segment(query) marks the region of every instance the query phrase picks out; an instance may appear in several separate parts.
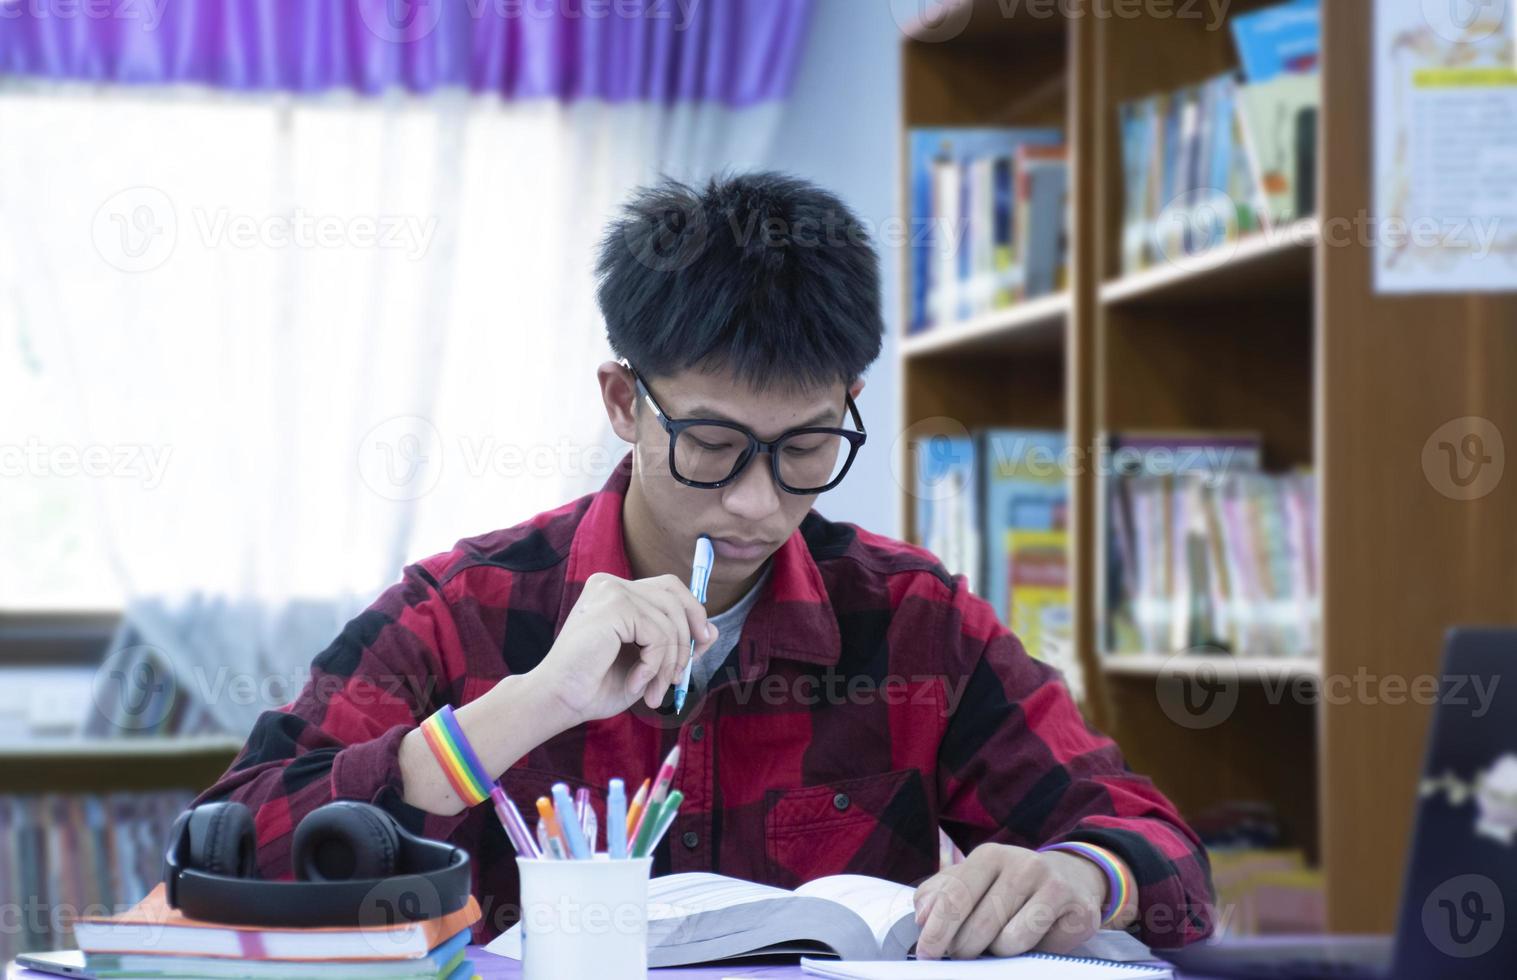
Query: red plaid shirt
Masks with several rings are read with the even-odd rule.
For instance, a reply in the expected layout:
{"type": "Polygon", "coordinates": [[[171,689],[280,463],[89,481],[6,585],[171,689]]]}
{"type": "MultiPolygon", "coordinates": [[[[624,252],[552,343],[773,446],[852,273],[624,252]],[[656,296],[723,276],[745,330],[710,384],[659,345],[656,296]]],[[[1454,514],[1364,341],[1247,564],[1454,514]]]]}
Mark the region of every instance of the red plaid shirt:
{"type": "MultiPolygon", "coordinates": [[[[1033,848],[1057,840],[1082,840],[1108,847],[1127,862],[1139,885],[1139,936],[1153,946],[1179,946],[1211,931],[1211,896],[1207,859],[1194,834],[1150,781],[1127,770],[1115,744],[1086,725],[1055,671],[1028,656],[988,606],[926,552],[811,513],[773,558],[773,572],[732,653],[682,727],[642,707],[569,730],[528,753],[501,780],[523,811],[555,781],[591,788],[602,827],[607,780],[620,776],[635,786],[677,742],[684,806],[656,855],[654,874],[705,869],[787,888],[823,875],[851,872],[915,883],[938,870],[940,826],[966,852],[988,841],[1033,848]]],[[[397,753],[403,736],[445,702],[460,706],[543,660],[588,577],[597,571],[630,578],[620,519],[631,466],[626,460],[601,491],[515,527],[460,542],[452,551],[417,563],[313,661],[311,679],[294,703],[261,716],[236,762],[199,800],[234,799],[255,809],[261,874],[287,878],[292,830],[304,814],[337,797],[376,802],[411,827],[469,849],[484,917],[475,939],[488,940],[515,921],[519,886],[510,845],[489,804],[444,819],[403,804],[397,753]]]]}

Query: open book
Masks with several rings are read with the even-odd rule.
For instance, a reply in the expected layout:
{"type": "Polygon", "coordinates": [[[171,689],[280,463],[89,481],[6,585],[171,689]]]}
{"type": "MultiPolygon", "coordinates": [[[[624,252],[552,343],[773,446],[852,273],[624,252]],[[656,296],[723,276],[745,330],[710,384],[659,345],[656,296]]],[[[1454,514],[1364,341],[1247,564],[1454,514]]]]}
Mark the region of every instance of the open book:
{"type": "MultiPolygon", "coordinates": [[[[914,922],[913,887],[859,875],[837,875],[816,879],[790,891],[710,873],[682,873],[651,879],[649,891],[649,967],[665,967],[778,954],[831,955],[847,960],[904,960],[916,941],[919,929],[914,922]]],[[[1126,934],[1101,934],[1102,949],[1081,953],[1111,959],[1144,958],[1148,950],[1126,934]]],[[[491,953],[520,959],[520,924],[516,925],[485,947],[491,953]]]]}

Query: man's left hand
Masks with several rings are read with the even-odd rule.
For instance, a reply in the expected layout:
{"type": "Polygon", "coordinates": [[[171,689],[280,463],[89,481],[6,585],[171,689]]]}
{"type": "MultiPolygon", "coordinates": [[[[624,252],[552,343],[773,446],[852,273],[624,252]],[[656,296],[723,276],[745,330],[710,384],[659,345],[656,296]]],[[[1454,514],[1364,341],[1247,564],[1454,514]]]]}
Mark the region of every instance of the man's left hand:
{"type": "Polygon", "coordinates": [[[945,869],[920,885],[915,892],[916,922],[922,927],[916,950],[919,959],[976,958],[987,951],[994,956],[1014,956],[1032,949],[1059,954],[1070,952],[1097,932],[1108,888],[1104,873],[1096,864],[1076,855],[1057,851],[1041,853],[1004,844],[983,844],[961,863],[945,869]]]}

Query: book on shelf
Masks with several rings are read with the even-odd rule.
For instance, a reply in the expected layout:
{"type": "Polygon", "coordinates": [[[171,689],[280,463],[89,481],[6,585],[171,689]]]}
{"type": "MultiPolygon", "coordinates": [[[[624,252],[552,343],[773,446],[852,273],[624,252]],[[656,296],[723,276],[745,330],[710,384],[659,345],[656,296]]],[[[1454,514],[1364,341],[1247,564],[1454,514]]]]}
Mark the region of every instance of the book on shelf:
{"type": "MultiPolygon", "coordinates": [[[[1060,130],[1044,128],[920,128],[911,130],[909,142],[912,241],[909,275],[911,306],[907,331],[913,333],[985,314],[1026,296],[1026,254],[1019,251],[1016,158],[1019,147],[1057,145],[1063,140],[1060,130]]],[[[1053,179],[1048,173],[1039,177],[1040,184],[1053,179]]],[[[1052,191],[1042,188],[1044,198],[1052,191]]]]}
{"type": "Polygon", "coordinates": [[[1023,217],[1015,224],[1016,239],[1011,261],[1021,263],[1021,289],[1008,289],[1002,304],[1044,296],[1068,288],[1068,233],[1069,181],[1068,148],[1062,144],[1046,146],[1024,144],[1017,148],[1014,159],[1015,191],[1014,213],[1023,217]]]}
{"type": "Polygon", "coordinates": [[[1262,83],[1284,74],[1318,71],[1321,43],[1321,19],[1320,0],[1290,0],[1284,3],[1233,16],[1229,21],[1244,78],[1250,83],[1262,83]]]}
{"type": "MultiPolygon", "coordinates": [[[[189,804],[194,794],[187,789],[144,793],[80,794],[0,794],[0,893],[35,897],[40,907],[83,911],[124,909],[146,893],[159,878],[167,832],[177,814],[189,804]]],[[[72,919],[47,916],[41,930],[0,931],[0,959],[8,959],[21,952],[32,952],[69,945],[72,935],[72,919]]]]}
{"type": "Polygon", "coordinates": [[[1106,644],[1113,653],[1165,650],[1205,650],[1268,657],[1306,656],[1315,652],[1320,612],[1315,480],[1311,473],[1267,474],[1259,471],[1262,456],[1256,439],[1237,434],[1220,434],[1209,445],[1203,433],[1120,436],[1111,439],[1112,474],[1107,491],[1107,575],[1106,644]]]}
{"type": "Polygon", "coordinates": [[[1318,74],[1283,72],[1261,82],[1240,83],[1230,71],[1188,87],[1123,103],[1117,108],[1123,171],[1123,224],[1120,250],[1123,274],[1210,251],[1261,229],[1267,230],[1310,215],[1315,209],[1316,119],[1321,96],[1318,74]]]}
{"type": "Polygon", "coordinates": [[[971,589],[989,601],[999,620],[1015,632],[1029,654],[1058,667],[1077,696],[1081,680],[1073,659],[1068,542],[1068,479],[1061,465],[1067,443],[1063,431],[992,429],[961,437],[932,436],[913,444],[917,460],[916,513],[917,542],[935,553],[951,574],[964,574],[971,589]]]}
{"type": "MultiPolygon", "coordinates": [[[[846,961],[905,961],[918,936],[912,886],[861,875],[843,874],[817,878],[791,891],[706,872],[689,872],[656,877],[650,881],[648,915],[649,967],[660,968],[781,954],[831,955],[846,961]]],[[[1095,935],[1085,949],[1112,959],[1142,959],[1148,949],[1129,935],[1107,930],[1095,935]]],[[[521,927],[517,923],[486,947],[489,952],[519,960],[521,953],[521,927]]]]}

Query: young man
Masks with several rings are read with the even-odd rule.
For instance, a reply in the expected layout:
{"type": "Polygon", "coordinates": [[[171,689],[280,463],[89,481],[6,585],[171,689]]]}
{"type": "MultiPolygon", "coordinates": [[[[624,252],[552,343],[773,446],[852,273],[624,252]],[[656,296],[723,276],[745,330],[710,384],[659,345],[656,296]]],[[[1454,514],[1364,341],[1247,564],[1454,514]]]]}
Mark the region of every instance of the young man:
{"type": "Polygon", "coordinates": [[[922,958],[1072,949],[1099,925],[1114,890],[1100,859],[1042,846],[1073,840],[1103,847],[1135,884],[1112,920],[1154,946],[1178,946],[1210,932],[1207,860],[1196,838],[1150,781],[1127,771],[1115,745],[1087,727],[1054,670],[1030,658],[988,607],[926,552],[814,513],[815,496],[844,477],[865,434],[855,401],[882,342],[878,259],[857,220],[835,196],[783,175],[757,174],[714,181],[702,192],[670,182],[637,194],[601,245],[599,300],[616,360],[598,367],[599,391],[612,427],[633,449],[600,492],[416,564],[314,660],[311,683],[291,705],[262,715],[238,761],[201,799],[238,799],[255,810],[263,875],[288,875],[290,832],[306,812],[337,797],[377,802],[415,829],[469,848],[486,917],[477,938],[489,938],[513,921],[518,884],[509,844],[488,804],[466,812],[416,726],[448,703],[488,771],[525,807],[558,780],[603,792],[611,776],[635,783],[678,744],[684,807],[656,856],[655,874],[703,869],[786,887],[823,875],[850,871],[915,884],[922,958]],[[697,536],[710,535],[717,555],[704,608],[687,588],[697,536]],[[691,697],[677,717],[670,703],[694,638],[691,697]],[[961,864],[939,871],[939,827],[968,855],[961,864]]]}

